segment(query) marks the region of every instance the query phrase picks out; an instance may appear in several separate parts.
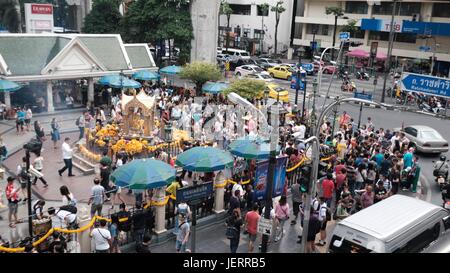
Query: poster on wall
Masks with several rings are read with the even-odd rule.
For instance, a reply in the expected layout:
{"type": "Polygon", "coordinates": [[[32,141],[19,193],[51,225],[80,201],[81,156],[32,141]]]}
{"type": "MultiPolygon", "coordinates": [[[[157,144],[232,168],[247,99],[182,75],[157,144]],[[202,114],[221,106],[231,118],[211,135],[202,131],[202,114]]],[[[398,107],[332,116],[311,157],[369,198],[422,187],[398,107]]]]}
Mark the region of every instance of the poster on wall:
{"type": "MultiPolygon", "coordinates": [[[[256,172],[254,184],[255,195],[257,200],[264,200],[266,196],[267,188],[267,181],[269,165],[269,160],[258,162],[256,168],[256,172]]],[[[284,189],[286,177],[286,169],[287,157],[285,156],[283,157],[278,157],[275,169],[273,187],[272,198],[282,195],[284,189]]]]}

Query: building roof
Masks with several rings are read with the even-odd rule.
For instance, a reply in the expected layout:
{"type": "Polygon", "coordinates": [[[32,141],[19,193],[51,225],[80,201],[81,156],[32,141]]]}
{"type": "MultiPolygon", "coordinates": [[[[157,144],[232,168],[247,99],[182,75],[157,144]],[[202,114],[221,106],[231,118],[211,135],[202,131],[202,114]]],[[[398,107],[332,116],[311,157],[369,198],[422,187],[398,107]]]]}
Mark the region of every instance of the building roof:
{"type": "Polygon", "coordinates": [[[147,45],[148,44],[125,44],[124,46],[129,57],[134,70],[135,69],[156,67],[153,58],[147,45]]]}
{"type": "Polygon", "coordinates": [[[358,230],[376,238],[388,241],[391,240],[410,226],[418,223],[426,219],[430,214],[445,210],[443,208],[427,202],[411,197],[400,195],[394,195],[363,210],[346,218],[340,222],[340,225],[344,225],[356,230],[358,230]]]}
{"type": "Polygon", "coordinates": [[[147,68],[156,68],[147,44],[127,44],[126,48],[119,34],[68,34],[64,33],[22,34],[9,34],[0,34],[0,76],[16,81],[23,81],[91,77],[97,77],[121,71],[132,74],[135,64],[137,69],[147,68]]]}

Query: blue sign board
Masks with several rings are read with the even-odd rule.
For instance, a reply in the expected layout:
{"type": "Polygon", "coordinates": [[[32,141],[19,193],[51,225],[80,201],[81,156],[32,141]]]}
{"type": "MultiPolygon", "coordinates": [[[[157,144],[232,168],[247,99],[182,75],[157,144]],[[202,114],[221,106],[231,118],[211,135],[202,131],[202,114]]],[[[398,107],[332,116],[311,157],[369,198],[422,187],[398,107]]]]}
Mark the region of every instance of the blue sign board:
{"type": "Polygon", "coordinates": [[[310,47],[313,51],[314,50],[317,48],[317,42],[315,41],[311,41],[310,43],[310,47]]]}
{"type": "Polygon", "coordinates": [[[427,95],[438,96],[450,98],[450,81],[449,79],[424,75],[411,73],[402,73],[401,87],[403,91],[404,90],[411,92],[416,92],[423,93],[427,95]]]}
{"type": "Polygon", "coordinates": [[[442,36],[450,36],[450,24],[448,23],[425,22],[411,21],[405,21],[404,19],[403,23],[402,32],[405,33],[412,33],[425,35],[442,36]]]}
{"type": "Polygon", "coordinates": [[[340,40],[346,40],[350,39],[350,33],[348,32],[340,32],[339,35],[340,40]]]}
{"type": "Polygon", "coordinates": [[[306,64],[301,64],[301,67],[306,71],[312,71],[314,69],[314,65],[311,63],[304,63],[306,64]]]}
{"type": "Polygon", "coordinates": [[[177,192],[176,196],[177,198],[177,202],[187,202],[206,198],[212,195],[213,193],[213,182],[206,182],[195,186],[185,187],[178,189],[177,192]]]}
{"type": "MultiPolygon", "coordinates": [[[[264,160],[266,161],[261,161],[257,162],[255,179],[254,183],[255,195],[256,200],[264,200],[266,196],[267,186],[267,180],[269,165],[269,160],[264,160]]],[[[278,157],[277,160],[277,164],[275,170],[274,176],[272,197],[276,197],[282,195],[284,188],[285,184],[286,170],[287,157],[278,157]]]]}
{"type": "Polygon", "coordinates": [[[355,92],[354,94],[354,98],[362,99],[372,101],[372,94],[367,94],[363,92],[355,92]]]}
{"type": "Polygon", "coordinates": [[[430,51],[431,49],[431,47],[427,46],[421,46],[420,45],[419,50],[426,52],[430,51]]]}
{"type": "MultiPolygon", "coordinates": [[[[296,89],[297,87],[296,88],[297,83],[297,79],[296,75],[292,75],[291,84],[291,89],[296,89]]],[[[305,90],[305,81],[300,79],[299,86],[299,90],[305,90]]]]}

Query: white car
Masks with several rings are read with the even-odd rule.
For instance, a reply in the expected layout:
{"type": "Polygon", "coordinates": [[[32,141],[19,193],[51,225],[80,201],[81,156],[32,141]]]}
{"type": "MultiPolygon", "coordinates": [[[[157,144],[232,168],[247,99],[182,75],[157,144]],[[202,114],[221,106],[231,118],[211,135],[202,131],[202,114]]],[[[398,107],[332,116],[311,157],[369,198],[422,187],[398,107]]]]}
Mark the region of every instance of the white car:
{"type": "MultiPolygon", "coordinates": [[[[280,65],[289,67],[296,72],[297,72],[298,68],[296,64],[286,63],[284,63],[280,65]]],[[[306,70],[305,72],[304,68],[300,67],[300,73],[305,73],[306,75],[306,70]]]]}
{"type": "Polygon", "coordinates": [[[269,75],[261,73],[257,73],[253,74],[249,74],[245,76],[247,78],[259,80],[262,80],[266,82],[272,82],[273,80],[273,78],[269,75]]]}
{"type": "Polygon", "coordinates": [[[258,66],[254,65],[244,65],[242,66],[236,67],[235,71],[235,75],[238,77],[245,76],[249,74],[255,74],[259,73],[269,75],[268,73],[258,66]]]}
{"type": "Polygon", "coordinates": [[[275,60],[268,58],[260,58],[256,61],[259,63],[267,69],[267,68],[276,66],[280,64],[280,63],[275,60]]]}

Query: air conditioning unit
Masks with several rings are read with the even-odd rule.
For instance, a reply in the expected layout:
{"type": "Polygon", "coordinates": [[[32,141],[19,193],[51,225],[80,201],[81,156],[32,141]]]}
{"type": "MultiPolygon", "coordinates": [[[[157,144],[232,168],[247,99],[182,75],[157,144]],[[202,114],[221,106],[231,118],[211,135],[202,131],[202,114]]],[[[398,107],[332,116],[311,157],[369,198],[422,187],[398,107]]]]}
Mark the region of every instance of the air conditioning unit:
{"type": "Polygon", "coordinates": [[[412,14],[412,21],[416,21],[419,22],[421,21],[421,17],[420,13],[415,13],[417,14],[412,14]]]}

